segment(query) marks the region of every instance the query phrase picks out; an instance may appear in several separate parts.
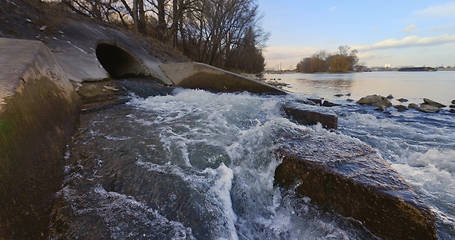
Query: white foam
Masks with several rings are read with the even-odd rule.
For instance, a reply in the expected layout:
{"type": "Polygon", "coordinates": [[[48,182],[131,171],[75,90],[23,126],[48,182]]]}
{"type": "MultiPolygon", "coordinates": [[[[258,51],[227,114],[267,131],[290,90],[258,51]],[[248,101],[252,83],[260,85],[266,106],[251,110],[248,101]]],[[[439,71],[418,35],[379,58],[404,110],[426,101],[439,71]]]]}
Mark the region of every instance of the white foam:
{"type": "Polygon", "coordinates": [[[230,197],[231,192],[233,177],[233,171],[222,163],[216,170],[217,174],[217,178],[215,182],[211,188],[211,190],[214,194],[216,198],[219,202],[226,219],[226,224],[222,227],[227,229],[229,236],[226,238],[229,239],[235,240],[239,239],[235,226],[237,220],[237,216],[234,211],[232,206],[231,195],[230,197]]]}

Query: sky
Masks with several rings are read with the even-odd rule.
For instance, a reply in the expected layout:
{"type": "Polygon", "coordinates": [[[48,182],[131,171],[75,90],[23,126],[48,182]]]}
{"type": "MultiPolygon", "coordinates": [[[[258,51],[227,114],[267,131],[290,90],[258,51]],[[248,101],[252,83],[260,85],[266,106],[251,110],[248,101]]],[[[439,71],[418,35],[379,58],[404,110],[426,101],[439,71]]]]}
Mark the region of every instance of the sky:
{"type": "Polygon", "coordinates": [[[358,49],[359,62],[369,67],[383,66],[389,63],[391,67],[410,66],[455,66],[455,1],[433,0],[401,0],[397,1],[385,0],[379,1],[367,0],[257,0],[261,17],[259,24],[270,36],[263,51],[267,69],[294,69],[297,63],[305,57],[309,57],[319,51],[324,50],[330,53],[338,52],[338,46],[349,46],[351,50],[358,49]]]}

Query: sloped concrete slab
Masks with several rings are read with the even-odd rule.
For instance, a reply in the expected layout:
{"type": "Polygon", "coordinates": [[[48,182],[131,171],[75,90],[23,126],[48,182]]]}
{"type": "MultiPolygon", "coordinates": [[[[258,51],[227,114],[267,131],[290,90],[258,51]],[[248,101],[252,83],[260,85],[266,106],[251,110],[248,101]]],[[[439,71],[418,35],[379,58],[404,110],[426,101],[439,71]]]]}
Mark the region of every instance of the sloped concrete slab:
{"type": "Polygon", "coordinates": [[[246,91],[258,94],[268,94],[283,95],[287,93],[282,90],[267,84],[230,72],[202,63],[190,62],[185,62],[183,63],[177,63],[161,64],[160,67],[170,80],[177,86],[195,89],[201,89],[216,92],[241,92],[246,91]]]}
{"type": "Polygon", "coordinates": [[[39,239],[46,235],[50,218],[52,202],[63,181],[63,175],[62,162],[66,145],[71,139],[78,121],[80,109],[79,99],[66,75],[57,63],[49,50],[42,42],[36,41],[0,38],[0,99],[1,103],[0,108],[0,191],[2,195],[0,199],[0,239],[39,239]]]}

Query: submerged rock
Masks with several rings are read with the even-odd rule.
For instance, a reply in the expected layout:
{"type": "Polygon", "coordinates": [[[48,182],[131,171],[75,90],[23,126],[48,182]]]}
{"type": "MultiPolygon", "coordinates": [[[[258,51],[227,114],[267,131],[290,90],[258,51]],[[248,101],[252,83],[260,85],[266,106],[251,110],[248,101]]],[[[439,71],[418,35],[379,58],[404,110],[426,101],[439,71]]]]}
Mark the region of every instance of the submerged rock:
{"type": "Polygon", "coordinates": [[[362,105],[376,106],[377,107],[383,106],[387,107],[392,106],[391,102],[385,97],[378,95],[374,94],[376,95],[369,95],[358,100],[357,103],[361,104],[362,105]]]}
{"type": "Polygon", "coordinates": [[[402,112],[408,110],[408,107],[407,107],[403,105],[396,105],[392,106],[395,108],[400,112],[402,112]]]}
{"type": "Polygon", "coordinates": [[[402,98],[396,99],[400,102],[408,102],[408,99],[402,98]]]}
{"type": "Polygon", "coordinates": [[[307,125],[314,125],[320,122],[324,128],[329,129],[337,129],[338,117],[335,112],[326,110],[320,107],[315,107],[299,104],[292,103],[288,105],[282,107],[287,116],[294,120],[300,124],[307,125]]]}
{"type": "Polygon", "coordinates": [[[409,109],[414,109],[419,110],[419,105],[415,103],[410,103],[408,106],[409,109]]]}
{"type": "Polygon", "coordinates": [[[325,100],[322,105],[322,106],[329,107],[340,106],[340,104],[338,104],[325,100]]]}
{"type": "Polygon", "coordinates": [[[440,111],[440,108],[432,105],[426,104],[421,104],[418,110],[422,112],[429,113],[436,113],[440,111]]]}
{"type": "Polygon", "coordinates": [[[345,216],[351,217],[359,221],[372,232],[379,237],[386,239],[437,239],[435,223],[435,218],[430,209],[396,171],[372,148],[356,140],[329,133],[316,133],[298,134],[293,133],[286,136],[277,152],[283,159],[282,163],[277,167],[275,174],[275,183],[285,188],[292,189],[301,194],[310,198],[312,202],[329,210],[334,210],[345,216]]]}
{"type": "Polygon", "coordinates": [[[322,105],[322,99],[308,98],[308,100],[313,102],[318,105],[322,105]]]}

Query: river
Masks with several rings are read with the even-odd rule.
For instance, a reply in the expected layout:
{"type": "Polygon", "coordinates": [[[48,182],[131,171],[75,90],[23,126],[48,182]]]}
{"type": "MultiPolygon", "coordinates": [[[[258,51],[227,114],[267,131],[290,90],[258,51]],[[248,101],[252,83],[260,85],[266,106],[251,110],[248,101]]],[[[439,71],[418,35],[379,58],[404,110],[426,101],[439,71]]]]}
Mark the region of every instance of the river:
{"type": "Polygon", "coordinates": [[[216,94],[200,90],[172,89],[168,93],[145,97],[130,95],[126,104],[84,114],[79,129],[65,159],[65,183],[57,195],[60,200],[54,207],[50,238],[111,239],[377,239],[354,220],[322,211],[307,198],[298,198],[291,192],[284,193],[273,184],[274,171],[280,160],[273,154],[277,133],[283,129],[314,134],[334,134],[315,126],[308,127],[295,124],[282,116],[281,107],[283,103],[309,97],[323,97],[342,105],[332,108],[339,116],[339,131],[348,138],[357,138],[375,148],[412,186],[437,215],[439,239],[455,239],[455,115],[445,110],[435,114],[426,114],[413,110],[399,112],[392,108],[380,113],[372,108],[359,106],[348,100],[374,93],[406,98],[412,101],[427,97],[448,104],[451,99],[449,89],[455,88],[455,72],[438,73],[371,73],[332,75],[283,74],[266,76],[291,84],[287,89],[293,93],[288,96],[261,96],[244,93],[233,94],[225,93],[216,94]],[[335,97],[338,92],[350,96],[335,97]],[[425,84],[422,79],[434,78],[425,84]],[[400,78],[406,74],[413,77],[400,78]],[[440,93],[431,93],[439,88],[440,93]]]}

